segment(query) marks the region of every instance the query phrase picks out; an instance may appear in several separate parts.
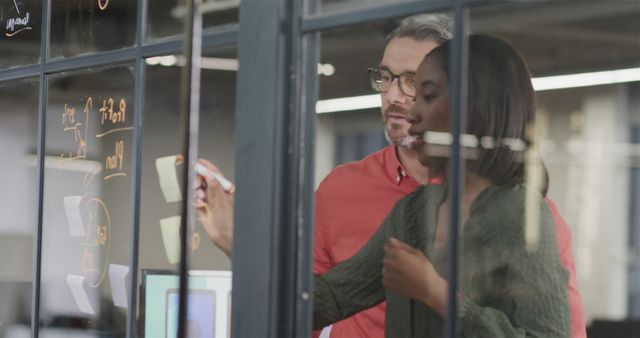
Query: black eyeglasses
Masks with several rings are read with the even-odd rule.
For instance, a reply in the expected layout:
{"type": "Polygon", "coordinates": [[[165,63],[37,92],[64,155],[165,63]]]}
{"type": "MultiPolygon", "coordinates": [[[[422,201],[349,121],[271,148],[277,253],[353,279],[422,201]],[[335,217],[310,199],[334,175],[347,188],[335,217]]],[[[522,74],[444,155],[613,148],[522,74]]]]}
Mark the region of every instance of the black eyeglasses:
{"type": "Polygon", "coordinates": [[[368,71],[370,81],[372,89],[378,92],[386,92],[390,89],[391,85],[396,78],[398,79],[398,85],[401,92],[409,97],[414,98],[415,96],[415,89],[414,85],[415,81],[415,73],[411,72],[406,72],[398,75],[394,74],[388,70],[382,69],[369,68],[368,71]]]}

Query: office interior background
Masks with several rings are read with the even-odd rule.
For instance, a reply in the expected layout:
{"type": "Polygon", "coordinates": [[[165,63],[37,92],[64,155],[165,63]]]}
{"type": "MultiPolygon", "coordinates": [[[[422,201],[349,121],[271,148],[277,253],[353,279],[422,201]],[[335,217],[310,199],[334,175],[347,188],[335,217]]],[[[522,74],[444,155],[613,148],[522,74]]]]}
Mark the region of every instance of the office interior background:
{"type": "MultiPolygon", "coordinates": [[[[406,16],[428,12],[449,14],[464,21],[466,30],[506,38],[522,53],[530,68],[537,93],[541,152],[550,176],[550,194],[571,230],[577,275],[590,337],[613,337],[638,327],[640,319],[640,3],[635,0],[566,1],[252,0],[202,0],[203,27],[197,156],[211,159],[238,186],[236,208],[235,264],[211,244],[198,223],[191,219],[188,268],[194,276],[233,276],[233,293],[216,291],[217,304],[216,335],[297,336],[309,329],[309,299],[312,211],[312,191],[334,166],[363,157],[386,145],[381,123],[379,95],[370,89],[366,68],[378,66],[387,34],[406,16]]],[[[0,0],[0,20],[4,30],[0,39],[0,197],[0,336],[92,337],[145,335],[149,304],[147,278],[155,273],[172,277],[162,293],[160,335],[166,335],[171,326],[170,293],[182,287],[175,282],[180,265],[179,223],[184,214],[180,200],[185,165],[177,156],[185,153],[180,100],[181,72],[187,62],[183,56],[185,4],[177,0],[0,0]]]]}

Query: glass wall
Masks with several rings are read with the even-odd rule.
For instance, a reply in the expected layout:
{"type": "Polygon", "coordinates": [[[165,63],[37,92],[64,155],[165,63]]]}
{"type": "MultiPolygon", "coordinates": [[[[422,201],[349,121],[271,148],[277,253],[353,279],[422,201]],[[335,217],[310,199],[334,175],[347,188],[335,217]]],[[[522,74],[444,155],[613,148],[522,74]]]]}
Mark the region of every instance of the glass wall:
{"type": "MultiPolygon", "coordinates": [[[[188,265],[179,256],[184,193],[194,188],[185,184],[184,138],[180,105],[184,1],[2,1],[0,6],[0,153],[8,162],[0,172],[0,336],[172,336],[177,331],[180,288],[189,290],[185,324],[189,334],[240,336],[244,328],[260,336],[307,335],[312,311],[308,269],[324,274],[362,248],[389,215],[403,220],[383,225],[384,236],[377,236],[377,265],[358,264],[358,277],[377,274],[375,303],[387,299],[393,337],[411,315],[414,330],[427,330],[432,337],[451,329],[451,322],[464,334],[469,325],[467,314],[484,307],[500,308],[477,322],[478,325],[510,324],[511,297],[546,295],[559,310],[554,323],[573,331],[573,337],[635,336],[640,318],[640,8],[632,1],[464,1],[458,8],[452,1],[309,0],[304,2],[203,0],[204,44],[201,61],[198,155],[213,162],[236,185],[233,276],[231,260],[210,241],[200,222],[188,221],[188,265]],[[465,45],[460,35],[438,63],[418,69],[423,56],[441,42],[427,44],[400,37],[389,42],[384,38],[409,15],[448,11],[447,15],[465,19],[458,28],[504,39],[520,53],[533,77],[536,122],[527,122],[520,135],[486,134],[497,122],[491,118],[479,119],[475,108],[478,88],[504,82],[490,75],[467,87],[469,76],[483,60],[474,57],[473,43],[465,45]],[[493,152],[513,154],[514,165],[522,170],[519,195],[489,195],[490,187],[469,185],[481,155],[493,152]],[[427,267],[440,289],[440,304],[409,293],[408,280],[392,279],[427,267]],[[556,283],[533,286],[525,277],[545,277],[527,259],[551,251],[540,271],[550,266],[556,283]],[[384,255],[410,253],[417,259],[385,263],[384,255]],[[484,232],[487,215],[495,215],[496,232],[484,232]],[[190,285],[179,285],[180,267],[186,267],[190,285]],[[495,245],[516,243],[516,253],[495,245]],[[505,244],[509,230],[521,236],[505,244]],[[468,274],[485,269],[479,282],[468,274]],[[449,307],[448,299],[457,299],[459,308],[449,307]],[[416,127],[406,139],[410,122],[416,127]]],[[[382,335],[385,331],[384,306],[332,324],[328,320],[323,337],[382,335]]]]}
{"type": "MultiPolygon", "coordinates": [[[[180,103],[180,81],[185,62],[180,45],[143,46],[136,32],[150,37],[149,42],[181,33],[186,9],[178,2],[160,9],[156,1],[68,1],[64,2],[4,1],[0,10],[3,27],[0,84],[3,156],[10,164],[0,175],[5,178],[0,239],[4,244],[1,281],[0,336],[21,337],[36,334],[47,336],[170,336],[176,332],[178,307],[181,199],[188,186],[178,183],[187,164],[182,159],[184,136],[180,103]],[[42,153],[43,188],[38,192],[38,153],[42,153]],[[142,28],[139,10],[150,23],[142,28]],[[39,136],[38,112],[44,115],[39,136]],[[37,309],[32,308],[32,295],[36,296],[37,309]],[[34,312],[40,321],[31,320],[34,312]],[[42,150],[37,138],[43,138],[42,150]]],[[[201,143],[202,157],[215,161],[231,180],[234,175],[234,135],[235,79],[238,63],[233,37],[226,36],[224,49],[216,32],[210,32],[202,61],[201,143]]],[[[192,220],[190,246],[192,283],[190,315],[200,318],[205,335],[228,335],[230,324],[231,276],[229,259],[211,244],[198,221],[192,220]]],[[[238,21],[238,2],[207,1],[204,5],[205,28],[238,21]]]]}
{"type": "Polygon", "coordinates": [[[0,154],[4,160],[5,166],[0,177],[0,182],[4,188],[0,194],[0,213],[3,217],[0,221],[0,252],[1,275],[0,280],[0,335],[6,337],[28,336],[32,319],[32,298],[31,291],[34,279],[33,252],[36,235],[37,215],[34,211],[34,206],[37,206],[38,188],[38,175],[36,161],[38,117],[38,81],[32,77],[19,81],[0,83],[0,99],[3,103],[3,112],[0,116],[0,154]]]}
{"type": "Polygon", "coordinates": [[[126,331],[126,310],[128,306],[128,279],[130,255],[131,196],[133,148],[132,141],[134,110],[132,65],[125,65],[56,74],[49,77],[48,88],[45,151],[45,174],[42,245],[43,258],[42,263],[40,318],[43,326],[43,334],[49,330],[86,330],[94,334],[121,335],[126,331]]]}

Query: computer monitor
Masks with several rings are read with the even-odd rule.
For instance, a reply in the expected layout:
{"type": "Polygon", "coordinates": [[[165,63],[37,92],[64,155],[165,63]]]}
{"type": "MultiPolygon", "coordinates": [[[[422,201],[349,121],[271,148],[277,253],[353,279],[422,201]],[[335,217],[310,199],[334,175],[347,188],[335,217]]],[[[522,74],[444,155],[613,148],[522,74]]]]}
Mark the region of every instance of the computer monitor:
{"type": "MultiPolygon", "coordinates": [[[[231,271],[191,271],[189,278],[189,298],[187,316],[188,337],[229,337],[229,329],[231,285],[231,271]]],[[[179,277],[176,271],[143,269],[141,285],[141,313],[140,317],[141,327],[141,337],[176,337],[179,299],[179,277]]]]}

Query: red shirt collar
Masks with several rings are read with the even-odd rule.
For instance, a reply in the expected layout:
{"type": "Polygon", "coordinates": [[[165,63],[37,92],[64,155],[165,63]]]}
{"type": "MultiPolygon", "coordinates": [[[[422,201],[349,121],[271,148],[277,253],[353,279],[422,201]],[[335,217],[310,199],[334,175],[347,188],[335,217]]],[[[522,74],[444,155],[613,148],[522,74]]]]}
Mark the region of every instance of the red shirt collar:
{"type": "MultiPolygon", "coordinates": [[[[387,174],[396,184],[396,185],[400,185],[403,181],[408,180],[418,185],[423,184],[424,183],[419,182],[414,178],[410,176],[409,172],[403,166],[399,159],[397,146],[390,145],[385,148],[384,152],[384,156],[385,170],[387,174]]],[[[430,178],[425,184],[440,184],[444,182],[444,178],[440,177],[430,178]]]]}

